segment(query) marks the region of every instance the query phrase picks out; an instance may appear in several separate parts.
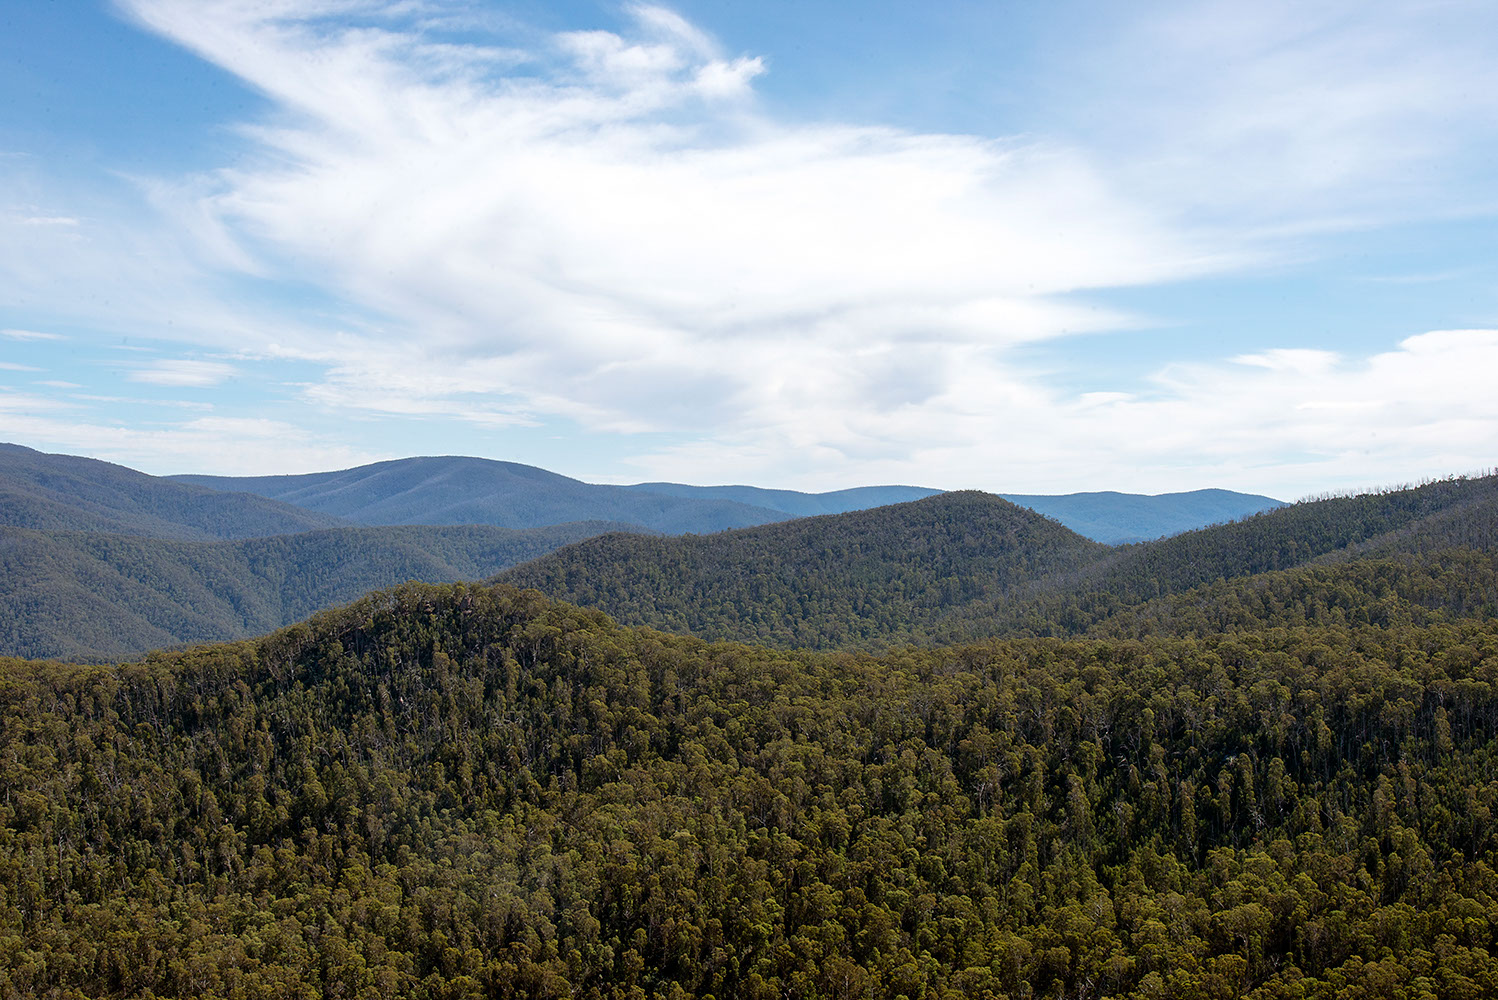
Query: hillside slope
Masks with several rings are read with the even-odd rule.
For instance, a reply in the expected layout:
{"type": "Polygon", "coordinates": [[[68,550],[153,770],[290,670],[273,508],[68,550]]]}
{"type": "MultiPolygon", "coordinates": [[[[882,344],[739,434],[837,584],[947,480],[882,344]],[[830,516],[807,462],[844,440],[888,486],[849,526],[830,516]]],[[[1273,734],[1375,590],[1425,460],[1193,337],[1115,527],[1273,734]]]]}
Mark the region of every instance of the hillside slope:
{"type": "Polygon", "coordinates": [[[43,453],[17,445],[0,443],[0,525],[42,530],[97,531],[165,539],[198,540],[259,537],[333,527],[346,523],[339,518],[247,493],[233,493],[151,476],[107,462],[74,456],[43,453]]]}
{"type": "Polygon", "coordinates": [[[1409,488],[1303,502],[1258,514],[1241,521],[1190,532],[1154,542],[1120,547],[1074,576],[1040,581],[1026,593],[954,610],[934,635],[941,641],[1009,634],[1075,635],[1143,602],[1186,593],[1211,584],[1316,565],[1366,560],[1415,561],[1417,576],[1431,571],[1418,568],[1425,556],[1438,557],[1449,551],[1484,553],[1498,549],[1498,475],[1470,478],[1458,477],[1409,488]]]}
{"type": "Polygon", "coordinates": [[[1381,998],[1488,997],[1498,979],[1494,760],[1498,750],[1498,629],[1491,620],[1413,629],[1270,629],[1224,638],[1091,641],[1021,640],[872,657],[780,652],[617,627],[601,615],[507,588],[402,586],[255,641],[155,655],[136,665],[90,668],[0,660],[0,988],[7,996],[696,998],[1311,997],[1381,998]]]}
{"type": "Polygon", "coordinates": [[[834,647],[917,636],[948,609],[997,596],[1022,583],[1076,571],[1107,553],[1106,549],[1037,514],[987,494],[955,491],[908,503],[700,537],[670,538],[606,535],[572,546],[502,574],[504,582],[537,588],[553,597],[603,610],[625,622],[715,638],[733,638],[782,646],[834,647]]]}
{"type": "Polygon", "coordinates": [[[712,532],[785,520],[786,514],[725,499],[668,496],[616,486],[594,485],[522,464],[463,457],[422,457],[383,462],[335,472],[251,478],[186,475],[174,479],[217,489],[249,492],[366,525],[429,524],[483,524],[520,529],[587,520],[617,521],[671,534],[712,532]]]}
{"type": "Polygon", "coordinates": [[[621,527],[607,522],[590,522],[519,531],[485,526],[344,528],[266,538],[209,543],[165,541],[97,533],[41,532],[0,527],[0,654],[94,662],[134,657],[164,646],[222,640],[260,634],[376,589],[413,579],[437,582],[482,578],[572,542],[621,527]]]}

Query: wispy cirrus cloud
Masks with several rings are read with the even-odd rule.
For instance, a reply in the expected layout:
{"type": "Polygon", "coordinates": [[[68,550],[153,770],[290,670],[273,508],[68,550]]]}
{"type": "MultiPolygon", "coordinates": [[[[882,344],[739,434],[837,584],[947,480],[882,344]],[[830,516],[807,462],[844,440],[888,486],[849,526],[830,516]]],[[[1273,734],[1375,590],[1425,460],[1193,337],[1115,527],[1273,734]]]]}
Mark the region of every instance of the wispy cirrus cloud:
{"type": "Polygon", "coordinates": [[[130,371],[127,377],[132,381],[163,386],[204,388],[218,386],[236,374],[236,368],[223,362],[185,359],[165,359],[130,371]]]}
{"type": "Polygon", "coordinates": [[[1268,0],[1250,5],[1227,0],[1170,0],[1146,12],[1111,10],[1107,40],[1067,56],[1065,98],[1054,105],[1060,128],[1083,129],[1094,148],[1106,148],[1116,159],[1120,181],[1157,203],[1204,223],[1288,238],[1326,228],[1360,228],[1397,221],[1498,212],[1489,166],[1498,150],[1498,83],[1489,4],[1475,0],[1426,3],[1268,0]]]}
{"type": "Polygon", "coordinates": [[[62,335],[54,333],[21,329],[0,329],[0,337],[14,341],[59,341],[67,339],[62,335]]]}
{"type": "MultiPolygon", "coordinates": [[[[292,8],[141,0],[130,7],[144,23],[230,70],[283,105],[289,116],[246,131],[259,153],[218,176],[219,189],[197,202],[217,235],[230,232],[260,262],[287,262],[391,320],[391,330],[352,347],[364,384],[395,391],[419,381],[456,412],[478,394],[615,430],[712,430],[775,419],[794,420],[807,393],[832,392],[849,401],[888,398],[898,366],[937,372],[1018,343],[1118,325],[1124,318],[1061,300],[1077,290],[1171,280],[1225,267],[1232,255],[1167,226],[1114,193],[1105,177],[1076,150],[1040,141],[933,134],[842,124],[795,126],[775,122],[756,106],[751,82],[764,68],[757,58],[725,55],[716,42],[669,10],[639,5],[631,33],[563,32],[528,57],[528,75],[493,76],[474,46],[435,61],[425,36],[388,27],[341,28],[292,8]],[[414,334],[420,350],[395,349],[414,334]],[[866,353],[885,360],[843,364],[866,353]]],[[[928,378],[896,394],[929,396],[928,378]]]]}

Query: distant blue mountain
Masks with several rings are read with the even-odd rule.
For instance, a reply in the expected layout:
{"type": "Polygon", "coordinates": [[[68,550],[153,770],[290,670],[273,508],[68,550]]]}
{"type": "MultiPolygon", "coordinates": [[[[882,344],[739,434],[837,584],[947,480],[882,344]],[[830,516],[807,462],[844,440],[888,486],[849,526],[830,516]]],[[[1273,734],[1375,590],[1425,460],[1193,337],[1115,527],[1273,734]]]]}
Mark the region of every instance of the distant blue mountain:
{"type": "MultiPolygon", "coordinates": [[[[916,500],[944,492],[933,488],[895,485],[862,487],[817,493],[739,485],[705,486],[658,482],[621,486],[590,484],[529,465],[469,457],[413,457],[333,472],[263,477],[176,476],[180,482],[256,495],[362,525],[441,525],[484,524],[519,529],[579,521],[609,520],[669,534],[715,532],[802,517],[845,513],[916,500]]],[[[1283,504],[1269,497],[1210,489],[1154,496],[1106,492],[1059,495],[999,494],[1007,500],[1046,515],[1087,538],[1111,544],[1148,540],[1246,516],[1283,504]]]]}
{"type": "Polygon", "coordinates": [[[1112,545],[1151,540],[1215,524],[1237,520],[1259,512],[1285,506],[1284,502],[1273,498],[1218,489],[1203,490],[1150,496],[1109,491],[1058,495],[1034,495],[1000,494],[1005,499],[1048,516],[1086,537],[1112,545]]]}
{"type": "MultiPolygon", "coordinates": [[[[1058,495],[997,494],[1003,498],[1051,518],[1087,538],[1113,545],[1149,540],[1228,521],[1285,505],[1273,498],[1218,489],[1150,496],[1109,491],[1058,495]]],[[[774,510],[796,517],[843,513],[921,499],[944,491],[910,486],[861,487],[823,493],[809,493],[744,486],[700,486],[655,482],[625,487],[632,490],[683,497],[724,499],[774,510]]]]}
{"type": "Polygon", "coordinates": [[[467,457],[442,456],[399,459],[340,471],[299,475],[260,477],[175,476],[178,481],[218,489],[254,494],[365,525],[488,525],[520,529],[583,521],[620,521],[668,534],[707,533],[786,520],[788,513],[722,498],[662,494],[609,485],[594,485],[524,464],[467,457]]]}
{"type": "Polygon", "coordinates": [[[699,486],[657,482],[637,484],[623,488],[634,491],[688,498],[726,500],[777,511],[796,517],[843,513],[917,500],[943,492],[935,489],[906,486],[882,486],[860,487],[822,493],[809,493],[738,485],[728,486],[699,486]]]}
{"type": "Polygon", "coordinates": [[[163,539],[192,540],[235,539],[279,535],[347,525],[342,519],[244,492],[227,492],[151,476],[111,463],[83,457],[45,453],[15,444],[0,443],[0,525],[47,531],[90,531],[163,539]]]}

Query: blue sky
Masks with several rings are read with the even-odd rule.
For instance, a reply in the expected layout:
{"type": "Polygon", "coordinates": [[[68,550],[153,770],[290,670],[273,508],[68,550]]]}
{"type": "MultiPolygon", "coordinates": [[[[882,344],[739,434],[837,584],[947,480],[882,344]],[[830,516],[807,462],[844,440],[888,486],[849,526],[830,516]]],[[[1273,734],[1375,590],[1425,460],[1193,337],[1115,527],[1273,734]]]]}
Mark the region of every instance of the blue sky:
{"type": "Polygon", "coordinates": [[[1498,42],[1486,2],[823,3],[486,3],[413,0],[73,0],[9,5],[0,14],[0,440],[107,459],[155,473],[261,474],[329,469],[411,454],[471,454],[530,463],[593,481],[667,480],[820,489],[895,482],[1016,492],[1233,488],[1286,497],[1487,469],[1498,453],[1498,42]]]}

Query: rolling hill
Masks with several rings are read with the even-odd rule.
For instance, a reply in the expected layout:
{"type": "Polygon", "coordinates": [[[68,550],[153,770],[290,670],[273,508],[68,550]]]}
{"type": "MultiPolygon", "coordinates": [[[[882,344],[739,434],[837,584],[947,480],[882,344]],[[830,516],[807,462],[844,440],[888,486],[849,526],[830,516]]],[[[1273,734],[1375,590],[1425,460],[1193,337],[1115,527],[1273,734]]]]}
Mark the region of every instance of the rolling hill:
{"type": "Polygon", "coordinates": [[[949,608],[993,598],[1024,583],[1076,573],[1110,551],[1046,518],[989,494],[954,491],[903,504],[698,537],[672,538],[608,535],[581,542],[504,573],[501,580],[605,611],[625,622],[715,638],[733,638],[785,646],[833,647],[918,636],[949,608]]]}
{"type": "Polygon", "coordinates": [[[780,512],[795,517],[842,513],[916,500],[943,492],[935,489],[905,486],[885,486],[859,487],[820,493],[815,493],[737,485],[731,486],[698,486],[661,482],[634,484],[623,488],[633,491],[680,497],[722,499],[780,512]]]}
{"type": "Polygon", "coordinates": [[[74,456],[44,453],[17,445],[0,443],[0,525],[51,531],[96,531],[165,539],[194,540],[248,538],[300,532],[346,524],[341,519],[244,492],[228,492],[151,476],[107,462],[74,456]]]}
{"type": "Polygon", "coordinates": [[[952,610],[936,637],[942,641],[1001,634],[1075,635],[1147,601],[1184,594],[1221,580],[1234,581],[1317,564],[1349,563],[1361,559],[1419,560],[1451,550],[1483,552],[1498,546],[1498,476],[1450,478],[1416,487],[1296,503],[1234,522],[1114,550],[1073,578],[1042,581],[1026,594],[952,610]]]}

